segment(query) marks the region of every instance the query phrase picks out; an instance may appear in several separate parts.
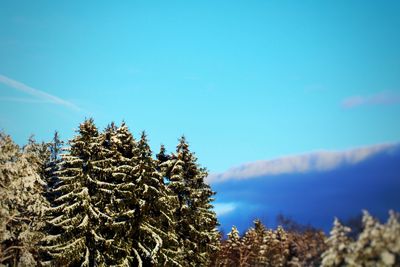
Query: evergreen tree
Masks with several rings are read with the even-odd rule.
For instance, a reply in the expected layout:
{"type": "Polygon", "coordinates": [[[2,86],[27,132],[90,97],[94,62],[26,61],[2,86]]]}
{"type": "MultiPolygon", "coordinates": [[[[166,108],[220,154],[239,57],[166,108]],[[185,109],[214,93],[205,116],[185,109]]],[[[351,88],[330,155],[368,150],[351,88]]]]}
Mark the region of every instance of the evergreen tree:
{"type": "Polygon", "coordinates": [[[55,131],[52,141],[48,145],[50,155],[48,160],[44,164],[45,169],[44,174],[44,180],[47,185],[47,189],[45,195],[48,201],[52,203],[57,196],[53,191],[57,183],[60,182],[56,173],[60,164],[61,158],[60,156],[63,148],[64,143],[61,139],[57,131],[55,131]]]}
{"type": "Polygon", "coordinates": [[[61,154],[64,143],[60,138],[58,131],[55,131],[54,134],[52,141],[49,144],[51,156],[51,161],[53,161],[53,162],[59,159],[61,154]]]}
{"type": "Polygon", "coordinates": [[[363,226],[363,230],[360,234],[356,242],[352,243],[352,251],[346,259],[347,264],[351,266],[371,266],[376,264],[376,260],[379,256],[379,252],[375,249],[376,239],[378,239],[381,233],[381,226],[379,222],[374,218],[364,209],[362,218],[363,226]]]}
{"type": "Polygon", "coordinates": [[[110,176],[109,189],[112,189],[109,203],[105,207],[105,211],[112,219],[111,223],[105,228],[107,232],[106,235],[112,241],[110,244],[109,265],[128,266],[141,261],[139,254],[133,252],[133,240],[131,236],[132,231],[137,231],[138,227],[135,223],[136,220],[135,211],[138,201],[134,193],[135,187],[135,180],[134,175],[138,157],[137,143],[124,122],[117,128],[113,124],[106,129],[105,138],[102,145],[111,152],[113,160],[110,167],[110,176]]]}
{"type": "Polygon", "coordinates": [[[220,266],[241,266],[241,256],[242,244],[239,233],[236,227],[234,226],[233,226],[230,233],[228,233],[228,238],[223,247],[221,250],[223,251],[223,261],[222,261],[220,266]]]}
{"type": "Polygon", "coordinates": [[[264,236],[266,235],[266,230],[264,225],[262,225],[261,221],[257,219],[254,222],[254,228],[252,227],[246,231],[243,237],[242,242],[243,245],[241,251],[241,262],[240,266],[260,266],[260,265],[264,266],[266,262],[264,258],[265,252],[264,236]]]}
{"type": "Polygon", "coordinates": [[[254,228],[248,229],[243,237],[243,247],[242,256],[245,260],[246,265],[241,266],[284,266],[287,264],[289,252],[289,240],[288,235],[280,225],[275,231],[267,230],[260,220],[254,220],[254,228]]]}
{"type": "Polygon", "coordinates": [[[290,250],[290,242],[289,235],[280,225],[276,230],[272,231],[267,231],[264,238],[265,246],[265,254],[264,258],[268,260],[266,266],[284,266],[288,265],[290,250]]]}
{"type": "Polygon", "coordinates": [[[48,236],[44,240],[44,249],[50,257],[48,261],[44,261],[43,264],[61,265],[76,266],[74,265],[87,266],[95,266],[104,265],[104,244],[106,240],[100,235],[100,227],[111,218],[101,211],[98,204],[101,200],[94,170],[100,145],[98,143],[98,131],[91,118],[81,124],[78,131],[78,135],[70,141],[70,148],[68,152],[62,156],[63,160],[60,164],[59,169],[57,173],[61,182],[56,187],[55,192],[60,195],[55,201],[55,206],[51,208],[48,232],[48,236]]]}
{"type": "Polygon", "coordinates": [[[168,187],[178,199],[178,205],[175,210],[176,230],[180,246],[182,248],[183,266],[207,266],[213,253],[217,252],[219,243],[217,229],[216,231],[217,221],[216,216],[211,206],[212,197],[215,193],[211,189],[209,185],[204,182],[207,172],[197,164],[197,159],[194,154],[190,151],[184,136],[179,141],[175,155],[169,160],[161,164],[168,169],[166,173],[169,180],[168,187]]]}
{"type": "Polygon", "coordinates": [[[380,266],[384,267],[395,266],[399,266],[400,260],[400,229],[399,214],[392,211],[386,224],[382,224],[371,216],[367,211],[363,211],[363,215],[362,220],[363,224],[363,228],[356,241],[354,241],[347,237],[350,229],[341,225],[336,219],[335,224],[331,232],[331,235],[327,241],[328,245],[328,250],[323,255],[322,266],[349,266],[353,267],[360,266],[380,266]]]}
{"type": "Polygon", "coordinates": [[[134,241],[134,248],[141,256],[144,266],[163,265],[168,263],[170,265],[179,263],[174,260],[176,252],[166,246],[176,241],[174,234],[174,224],[172,214],[169,206],[170,200],[163,182],[163,178],[156,168],[155,161],[151,158],[152,153],[147,141],[146,135],[143,131],[140,141],[138,143],[138,154],[137,166],[134,175],[136,177],[134,190],[136,197],[139,201],[137,208],[136,206],[137,215],[135,220],[138,225],[138,231],[132,237],[134,241]]]}
{"type": "Polygon", "coordinates": [[[267,234],[267,230],[266,228],[259,219],[258,219],[254,221],[254,223],[255,239],[253,244],[253,248],[257,251],[256,256],[250,264],[250,265],[255,266],[265,266],[267,261],[266,254],[267,247],[265,243],[266,236],[267,234]]]}
{"type": "MultiPolygon", "coordinates": [[[[166,150],[164,145],[161,145],[160,150],[160,151],[156,156],[156,157],[158,161],[157,165],[158,165],[160,171],[162,171],[161,167],[160,169],[162,163],[166,162],[171,159],[171,156],[167,154],[166,155],[166,150]]],[[[165,177],[165,175],[167,174],[163,173],[165,177]]]]}
{"type": "Polygon", "coordinates": [[[256,259],[259,251],[256,250],[256,246],[255,246],[257,238],[257,234],[253,227],[250,227],[244,234],[242,240],[242,244],[240,260],[240,266],[242,267],[247,266],[251,266],[252,263],[256,262],[256,259]]]}
{"type": "Polygon", "coordinates": [[[397,265],[400,265],[400,214],[391,210],[389,213],[389,218],[384,226],[382,236],[383,244],[381,245],[383,248],[381,254],[381,258],[384,263],[388,265],[397,263],[397,265]]]}
{"type": "Polygon", "coordinates": [[[366,211],[363,211],[363,230],[356,241],[352,245],[352,253],[347,257],[346,261],[349,266],[395,266],[395,263],[399,264],[399,245],[400,241],[398,221],[393,214],[389,217],[388,224],[382,225],[366,211]],[[396,226],[396,220],[397,222],[397,228],[396,226]],[[396,229],[398,230],[392,231],[390,231],[396,229]]]}
{"type": "Polygon", "coordinates": [[[288,265],[292,267],[299,266],[321,266],[321,254],[326,250],[325,237],[324,233],[315,229],[308,229],[303,232],[287,232],[288,234],[289,244],[288,265]]]}
{"type": "Polygon", "coordinates": [[[39,175],[40,165],[41,159],[38,152],[44,150],[31,138],[28,145],[21,151],[19,147],[13,142],[9,136],[0,132],[0,264],[11,266],[35,266],[38,255],[37,245],[42,237],[40,230],[44,212],[48,205],[43,196],[44,184],[39,175]]]}
{"type": "Polygon", "coordinates": [[[342,225],[337,218],[335,218],[333,227],[330,233],[330,237],[326,241],[328,248],[322,255],[322,267],[346,266],[346,258],[350,252],[350,248],[351,240],[347,235],[351,232],[350,228],[342,225]]]}
{"type": "Polygon", "coordinates": [[[45,185],[46,169],[47,164],[50,160],[50,155],[49,144],[44,142],[40,143],[37,143],[34,137],[34,135],[31,135],[28,140],[28,144],[27,144],[23,147],[23,151],[28,162],[40,177],[41,181],[40,181],[42,185],[45,185]]]}
{"type": "Polygon", "coordinates": [[[239,238],[236,228],[233,228],[229,235],[228,240],[222,243],[221,249],[217,260],[215,266],[265,266],[269,267],[282,266],[296,267],[305,266],[320,266],[320,258],[321,252],[325,250],[324,241],[324,237],[323,232],[307,230],[303,233],[297,232],[287,232],[280,225],[276,230],[268,229],[258,220],[256,220],[253,227],[247,230],[242,238],[239,238]],[[233,243],[236,245],[231,245],[233,243]]]}
{"type": "Polygon", "coordinates": [[[170,206],[171,199],[163,182],[162,176],[157,167],[156,162],[151,158],[152,154],[144,132],[139,142],[135,141],[124,122],[116,131],[111,141],[111,146],[116,152],[116,159],[112,172],[115,186],[112,192],[111,203],[107,209],[113,218],[112,231],[113,247],[117,253],[115,259],[120,259],[115,262],[121,265],[146,266],[168,266],[179,265],[177,257],[177,242],[174,233],[174,226],[172,210],[170,206]]]}
{"type": "Polygon", "coordinates": [[[117,134],[118,129],[113,121],[102,133],[100,133],[96,139],[98,144],[96,154],[92,161],[92,172],[95,179],[91,181],[96,187],[98,192],[95,205],[98,210],[103,216],[99,216],[99,222],[101,226],[98,230],[98,235],[102,237],[98,239],[98,243],[104,252],[102,256],[104,261],[105,265],[128,265],[124,260],[124,251],[118,245],[115,240],[116,236],[114,224],[115,220],[115,212],[113,209],[113,204],[114,191],[117,187],[118,183],[115,177],[116,172],[121,160],[118,149],[117,134]]]}

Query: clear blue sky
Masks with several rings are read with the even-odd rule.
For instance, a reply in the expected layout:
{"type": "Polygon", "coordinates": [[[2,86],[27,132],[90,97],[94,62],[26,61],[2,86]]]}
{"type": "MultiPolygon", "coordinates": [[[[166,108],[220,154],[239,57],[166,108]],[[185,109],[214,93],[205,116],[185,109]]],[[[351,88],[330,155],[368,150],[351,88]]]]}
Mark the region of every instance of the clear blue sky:
{"type": "Polygon", "coordinates": [[[39,139],[49,139],[56,128],[64,138],[72,138],[73,131],[84,118],[92,115],[101,129],[110,122],[125,120],[137,137],[140,130],[147,130],[154,151],[163,142],[169,151],[173,150],[180,135],[185,134],[199,158],[200,163],[216,173],[239,163],[322,149],[344,149],[357,146],[400,141],[400,1],[281,1],[203,1],[64,1],[0,1],[0,128],[11,134],[18,143],[23,144],[31,132],[39,139]]]}

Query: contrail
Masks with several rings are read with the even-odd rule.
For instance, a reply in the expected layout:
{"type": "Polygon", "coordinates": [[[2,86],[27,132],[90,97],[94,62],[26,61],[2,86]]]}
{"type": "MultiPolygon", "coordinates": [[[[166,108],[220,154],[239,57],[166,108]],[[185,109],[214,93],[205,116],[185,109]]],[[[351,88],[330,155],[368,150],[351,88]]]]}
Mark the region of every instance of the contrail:
{"type": "Polygon", "coordinates": [[[23,92],[51,103],[64,106],[74,110],[79,111],[82,109],[70,102],[62,99],[58,97],[47,93],[37,89],[31,87],[25,84],[0,74],[0,83],[2,83],[9,87],[19,91],[23,92]]]}

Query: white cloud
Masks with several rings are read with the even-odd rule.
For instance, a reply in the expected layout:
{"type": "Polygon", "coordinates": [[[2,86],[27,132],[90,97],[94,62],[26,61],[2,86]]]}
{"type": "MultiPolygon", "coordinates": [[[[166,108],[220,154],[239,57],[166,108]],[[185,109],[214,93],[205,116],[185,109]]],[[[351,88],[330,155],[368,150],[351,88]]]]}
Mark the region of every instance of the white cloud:
{"type": "MultiPolygon", "coordinates": [[[[44,101],[45,102],[51,103],[63,106],[77,111],[81,110],[79,107],[74,104],[70,102],[53,95],[49,94],[45,92],[31,87],[25,84],[0,74],[0,83],[2,83],[5,85],[18,91],[20,91],[35,97],[44,101]]],[[[31,101],[34,102],[36,101],[31,101]]]]}
{"type": "Polygon", "coordinates": [[[352,165],[363,161],[380,152],[387,151],[391,151],[398,145],[394,144],[381,144],[344,151],[319,151],[306,154],[288,156],[270,160],[266,160],[247,163],[241,165],[227,170],[226,172],[215,174],[211,174],[207,177],[207,181],[210,183],[222,182],[228,180],[238,180],[254,178],[254,177],[285,174],[298,173],[305,173],[314,171],[318,171],[318,172],[331,170],[343,165],[352,165]]]}
{"type": "Polygon", "coordinates": [[[367,105],[385,105],[400,104],[400,94],[391,92],[380,92],[380,93],[372,95],[366,96],[355,96],[349,97],[343,100],[341,105],[345,108],[353,108],[358,106],[367,105]]]}
{"type": "Polygon", "coordinates": [[[234,203],[230,202],[231,203],[215,203],[214,206],[214,211],[216,212],[217,216],[220,216],[225,215],[234,211],[237,207],[238,206],[234,203]]]}

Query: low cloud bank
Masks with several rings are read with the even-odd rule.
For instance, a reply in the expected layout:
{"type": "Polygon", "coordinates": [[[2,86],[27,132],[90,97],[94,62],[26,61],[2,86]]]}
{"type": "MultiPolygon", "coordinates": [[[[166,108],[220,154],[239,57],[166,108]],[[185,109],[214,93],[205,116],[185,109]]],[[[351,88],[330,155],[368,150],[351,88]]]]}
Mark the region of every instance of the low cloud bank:
{"type": "Polygon", "coordinates": [[[263,176],[274,175],[299,173],[318,172],[331,170],[344,165],[353,165],[363,161],[371,157],[372,156],[382,152],[389,153],[399,146],[399,144],[380,144],[343,151],[319,151],[306,154],[288,156],[270,160],[257,161],[243,164],[232,168],[222,173],[210,174],[207,178],[208,183],[216,183],[231,180],[240,180],[263,176]]]}

